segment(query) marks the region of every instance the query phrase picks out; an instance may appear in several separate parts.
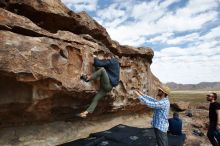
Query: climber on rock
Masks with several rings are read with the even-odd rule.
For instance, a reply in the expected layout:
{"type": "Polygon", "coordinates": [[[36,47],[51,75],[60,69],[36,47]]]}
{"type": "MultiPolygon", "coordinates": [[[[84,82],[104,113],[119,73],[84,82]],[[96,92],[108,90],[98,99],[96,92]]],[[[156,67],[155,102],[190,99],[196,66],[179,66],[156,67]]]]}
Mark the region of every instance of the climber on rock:
{"type": "Polygon", "coordinates": [[[93,80],[98,80],[96,79],[100,78],[100,87],[98,92],[93,99],[91,104],[90,105],[85,111],[80,113],[79,116],[85,118],[88,114],[89,113],[93,113],[97,105],[99,100],[103,97],[109,92],[111,91],[113,87],[117,86],[119,82],[120,68],[119,61],[114,57],[112,53],[108,52],[104,54],[104,59],[100,59],[96,57],[94,59],[94,66],[99,68],[98,70],[91,75],[81,75],[80,79],[86,82],[89,82],[93,80]]]}

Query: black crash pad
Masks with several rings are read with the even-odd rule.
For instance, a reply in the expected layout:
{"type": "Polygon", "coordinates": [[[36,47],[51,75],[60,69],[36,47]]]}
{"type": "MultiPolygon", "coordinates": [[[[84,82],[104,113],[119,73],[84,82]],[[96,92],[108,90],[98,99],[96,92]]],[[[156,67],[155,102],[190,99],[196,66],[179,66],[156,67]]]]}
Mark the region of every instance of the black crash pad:
{"type": "MultiPolygon", "coordinates": [[[[108,130],[96,133],[93,133],[87,138],[77,140],[63,144],[62,144],[58,146],[156,146],[156,141],[154,132],[153,128],[138,128],[124,125],[120,124],[108,130]]],[[[168,135],[169,146],[182,146],[184,142],[185,138],[185,136],[178,136],[168,135]]]]}

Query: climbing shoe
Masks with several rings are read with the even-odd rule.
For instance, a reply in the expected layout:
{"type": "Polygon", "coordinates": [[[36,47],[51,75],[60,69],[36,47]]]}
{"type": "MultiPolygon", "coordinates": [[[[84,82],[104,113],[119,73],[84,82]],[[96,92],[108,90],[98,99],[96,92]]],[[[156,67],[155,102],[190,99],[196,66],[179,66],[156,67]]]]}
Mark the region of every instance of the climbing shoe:
{"type": "Polygon", "coordinates": [[[81,74],[80,79],[86,82],[87,82],[91,81],[89,80],[87,75],[82,75],[81,74]]]}

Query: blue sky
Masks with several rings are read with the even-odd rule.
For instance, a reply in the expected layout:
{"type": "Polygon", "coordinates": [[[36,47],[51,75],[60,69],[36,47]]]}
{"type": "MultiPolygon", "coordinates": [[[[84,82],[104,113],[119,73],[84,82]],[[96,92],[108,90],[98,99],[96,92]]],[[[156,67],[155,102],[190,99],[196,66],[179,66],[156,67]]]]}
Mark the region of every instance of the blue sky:
{"type": "Polygon", "coordinates": [[[117,41],[121,44],[134,46],[151,47],[155,53],[151,67],[152,72],[163,82],[192,83],[220,81],[220,0],[62,0],[66,6],[76,12],[86,11],[89,15],[103,26],[104,26],[112,39],[117,41]]]}

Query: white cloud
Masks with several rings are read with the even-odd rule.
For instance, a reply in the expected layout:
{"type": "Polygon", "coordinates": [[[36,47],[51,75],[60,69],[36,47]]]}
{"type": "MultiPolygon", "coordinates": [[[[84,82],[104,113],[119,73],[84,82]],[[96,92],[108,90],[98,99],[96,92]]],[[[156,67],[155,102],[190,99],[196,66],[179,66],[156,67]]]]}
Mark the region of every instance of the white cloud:
{"type": "Polygon", "coordinates": [[[99,17],[103,20],[111,21],[116,18],[119,18],[125,16],[125,11],[120,9],[117,9],[118,5],[117,4],[113,4],[108,7],[104,9],[98,11],[97,13],[97,17],[99,17]]]}
{"type": "Polygon", "coordinates": [[[180,58],[182,56],[190,56],[188,57],[197,56],[208,56],[213,55],[220,54],[220,45],[218,41],[215,41],[203,42],[201,40],[199,44],[191,45],[191,46],[186,48],[174,47],[163,48],[163,49],[159,51],[155,51],[155,58],[160,59],[158,58],[162,59],[164,57],[176,57],[180,58]]]}
{"type": "Polygon", "coordinates": [[[69,9],[75,9],[73,10],[77,12],[84,11],[95,11],[97,7],[98,0],[61,0],[63,3],[67,5],[67,7],[71,8],[69,9]]]}
{"type": "Polygon", "coordinates": [[[160,4],[161,9],[162,8],[166,8],[172,4],[175,3],[180,2],[180,0],[165,0],[167,1],[162,1],[160,4]]]}
{"type": "Polygon", "coordinates": [[[160,9],[159,2],[158,0],[154,0],[156,1],[144,2],[143,2],[139,4],[134,4],[133,10],[131,12],[131,17],[132,17],[140,22],[141,22],[143,19],[145,23],[151,23],[153,22],[164,14],[163,12],[167,9],[161,8],[160,9]]]}
{"type": "MultiPolygon", "coordinates": [[[[173,81],[179,83],[198,83],[202,81],[220,81],[219,72],[220,68],[220,64],[217,59],[214,59],[210,58],[195,62],[196,61],[192,62],[186,60],[191,58],[190,56],[189,58],[185,58],[185,61],[181,61],[173,63],[168,61],[153,63],[151,67],[153,73],[163,82],[169,82],[173,81]],[[215,62],[215,64],[212,63],[215,62]]],[[[220,57],[220,55],[217,56],[220,57]]]]}
{"type": "Polygon", "coordinates": [[[217,38],[220,39],[220,26],[219,26],[217,27],[216,27],[211,30],[210,29],[210,33],[209,31],[206,35],[202,36],[202,38],[200,39],[204,40],[217,39],[217,38]]]}
{"type": "Polygon", "coordinates": [[[202,81],[220,81],[219,70],[220,72],[220,64],[219,60],[220,56],[220,44],[216,41],[212,41],[210,42],[200,42],[200,44],[186,48],[173,47],[165,48],[160,51],[155,51],[155,56],[153,60],[153,62],[151,66],[152,72],[163,82],[168,82],[172,81],[180,83],[198,83],[202,81]]]}
{"type": "Polygon", "coordinates": [[[147,42],[156,43],[160,42],[161,43],[166,43],[168,40],[169,39],[175,34],[173,33],[163,33],[161,34],[160,34],[154,37],[147,40],[147,42]]]}
{"type": "Polygon", "coordinates": [[[180,9],[176,12],[179,13],[176,15],[191,15],[191,16],[202,13],[209,11],[212,11],[218,7],[218,2],[215,0],[203,0],[205,1],[197,0],[190,0],[187,6],[182,9],[180,9]]]}
{"type": "Polygon", "coordinates": [[[125,11],[120,8],[119,7],[117,4],[113,4],[108,7],[103,9],[102,9],[98,11],[97,11],[96,15],[98,15],[94,18],[99,22],[101,22],[101,24],[105,25],[106,28],[113,28],[117,27],[120,23],[125,22],[128,17],[128,16],[125,12],[125,11]]]}
{"type": "Polygon", "coordinates": [[[147,42],[156,43],[165,43],[171,45],[176,45],[180,44],[179,45],[183,43],[184,43],[188,42],[186,43],[193,42],[199,40],[199,36],[200,37],[198,33],[193,33],[177,37],[174,36],[174,33],[163,33],[159,35],[158,35],[155,37],[147,40],[147,42]]]}
{"type": "Polygon", "coordinates": [[[199,14],[195,16],[186,14],[184,13],[181,14],[181,13],[178,14],[168,13],[158,21],[157,20],[156,26],[158,26],[158,31],[161,32],[171,32],[188,31],[195,30],[203,28],[201,27],[208,22],[212,21],[216,19],[218,13],[214,11],[209,11],[211,12],[203,13],[199,14]]]}
{"type": "MultiPolygon", "coordinates": [[[[161,3],[157,0],[154,1],[142,2],[135,3],[134,1],[128,1],[124,4],[125,3],[117,3],[117,7],[115,4],[110,5],[109,7],[97,12],[101,20],[105,16],[113,21],[102,21],[102,25],[104,25],[112,38],[118,41],[122,44],[126,44],[138,46],[143,45],[138,42],[135,44],[132,43],[133,41],[143,37],[160,33],[170,33],[197,30],[201,29],[206,23],[216,20],[218,13],[215,9],[216,7],[216,2],[211,0],[207,2],[200,2],[198,9],[198,1],[196,0],[190,1],[189,4],[182,8],[175,10],[177,12],[169,11],[167,6],[177,1],[172,0],[161,3]],[[133,19],[133,21],[126,21],[130,19],[133,19]],[[191,9],[194,7],[195,11],[191,9]]],[[[167,43],[173,44],[177,44],[179,40],[174,40],[167,43]]]]}
{"type": "Polygon", "coordinates": [[[183,36],[171,39],[167,40],[166,43],[169,44],[174,44],[175,45],[188,42],[192,42],[198,40],[199,36],[197,33],[194,33],[190,34],[183,36]]]}

